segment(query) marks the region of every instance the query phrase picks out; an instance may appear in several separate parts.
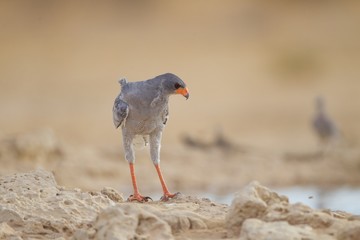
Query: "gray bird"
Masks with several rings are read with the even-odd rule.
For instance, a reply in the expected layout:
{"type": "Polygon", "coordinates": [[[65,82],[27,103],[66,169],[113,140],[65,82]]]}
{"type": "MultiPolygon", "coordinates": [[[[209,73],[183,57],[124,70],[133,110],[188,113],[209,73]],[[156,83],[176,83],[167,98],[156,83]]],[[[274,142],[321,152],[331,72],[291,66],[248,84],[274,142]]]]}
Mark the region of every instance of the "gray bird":
{"type": "Polygon", "coordinates": [[[121,91],[115,100],[113,108],[113,121],[116,128],[121,126],[122,130],[123,142],[125,157],[129,164],[134,193],[128,199],[128,201],[134,201],[145,202],[152,198],[142,196],[139,191],[137,186],[134,168],[135,158],[133,147],[133,140],[135,136],[141,136],[145,139],[149,138],[151,158],[158,174],[163,191],[163,195],[161,200],[165,201],[179,194],[171,194],[166,185],[160,169],[160,149],[162,133],[168,118],[169,111],[168,106],[169,97],[174,94],[182,94],[187,100],[190,95],[185,83],[180,78],[175,75],[170,73],[166,73],[145,81],[133,82],[129,82],[125,79],[121,79],[119,82],[121,86],[121,91]]]}
{"type": "Polygon", "coordinates": [[[338,132],[337,128],[332,120],[327,114],[325,110],[325,103],[323,99],[321,97],[317,97],[315,101],[315,115],[313,119],[313,128],[322,143],[328,143],[330,142],[338,139],[338,132]]]}

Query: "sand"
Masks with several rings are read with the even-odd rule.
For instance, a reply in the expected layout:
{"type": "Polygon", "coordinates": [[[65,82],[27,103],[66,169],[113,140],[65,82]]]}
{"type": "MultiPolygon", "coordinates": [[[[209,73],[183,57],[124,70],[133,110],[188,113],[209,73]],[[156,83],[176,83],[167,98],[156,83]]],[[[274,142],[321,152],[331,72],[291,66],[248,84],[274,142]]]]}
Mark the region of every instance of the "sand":
{"type": "Polygon", "coordinates": [[[301,204],[289,204],[287,197],[279,195],[256,182],[252,182],[238,192],[230,206],[213,202],[208,199],[181,195],[167,202],[154,201],[147,203],[124,202],[122,194],[111,188],[105,188],[101,191],[87,191],[62,187],[57,184],[52,173],[42,170],[38,170],[30,172],[10,175],[0,178],[0,239],[7,239],[179,239],[266,239],[270,238],[275,239],[358,239],[360,231],[360,218],[344,212],[337,212],[329,210],[315,210],[301,204]]]}

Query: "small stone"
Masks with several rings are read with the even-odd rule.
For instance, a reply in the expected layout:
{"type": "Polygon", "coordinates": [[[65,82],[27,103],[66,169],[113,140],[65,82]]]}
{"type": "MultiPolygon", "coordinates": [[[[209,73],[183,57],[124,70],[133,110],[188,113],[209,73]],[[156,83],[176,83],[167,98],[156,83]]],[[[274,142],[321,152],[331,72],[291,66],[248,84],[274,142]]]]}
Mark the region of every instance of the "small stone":
{"type": "Polygon", "coordinates": [[[110,199],[115,202],[120,202],[118,203],[124,202],[124,198],[123,198],[122,194],[118,193],[115,189],[108,187],[104,187],[101,191],[102,194],[106,196],[110,199]]]}

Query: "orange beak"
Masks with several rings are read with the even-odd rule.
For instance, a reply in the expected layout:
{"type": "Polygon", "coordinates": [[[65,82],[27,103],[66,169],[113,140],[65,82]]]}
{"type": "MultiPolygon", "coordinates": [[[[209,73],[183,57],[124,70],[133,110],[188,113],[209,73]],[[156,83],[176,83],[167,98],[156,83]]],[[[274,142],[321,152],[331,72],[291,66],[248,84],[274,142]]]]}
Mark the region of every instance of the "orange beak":
{"type": "Polygon", "coordinates": [[[183,95],[187,100],[189,97],[189,92],[187,88],[183,88],[182,87],[178,88],[175,92],[176,94],[180,94],[183,95]]]}

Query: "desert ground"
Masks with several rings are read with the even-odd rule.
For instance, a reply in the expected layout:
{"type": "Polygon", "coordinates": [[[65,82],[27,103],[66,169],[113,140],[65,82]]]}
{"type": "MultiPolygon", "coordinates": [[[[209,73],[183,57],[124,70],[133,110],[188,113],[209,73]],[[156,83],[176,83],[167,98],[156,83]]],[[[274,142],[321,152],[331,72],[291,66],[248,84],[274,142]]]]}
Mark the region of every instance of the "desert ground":
{"type": "Polygon", "coordinates": [[[231,205],[215,203],[208,199],[181,195],[166,202],[132,203],[124,202],[123,195],[112,188],[106,187],[98,191],[83,191],[79,189],[70,189],[58,185],[52,173],[42,170],[27,173],[18,173],[0,178],[0,192],[2,197],[0,201],[0,239],[158,239],[239,239],[243,240],[258,239],[318,239],[325,240],[346,239],[353,240],[358,239],[360,231],[360,217],[345,212],[328,210],[314,210],[300,203],[290,204],[287,197],[278,194],[255,181],[250,183],[236,194],[231,205]]]}
{"type": "MultiPolygon", "coordinates": [[[[132,192],[128,163],[124,159],[121,130],[113,127],[111,109],[120,89],[118,80],[124,76],[130,81],[145,80],[166,72],[171,72],[184,79],[190,91],[190,98],[186,101],[182,96],[172,96],[170,100],[170,117],[163,135],[161,154],[161,164],[166,182],[171,191],[182,193],[182,197],[167,205],[157,201],[161,194],[161,187],[149,155],[149,148],[136,141],[136,173],[141,193],[154,197],[154,202],[136,208],[160,209],[174,206],[173,211],[181,211],[184,201],[193,210],[197,203],[210,211],[205,218],[212,214],[223,220],[231,207],[203,199],[204,195],[231,195],[243,191],[255,181],[269,188],[296,186],[316,186],[326,188],[343,186],[360,187],[360,67],[360,4],[356,1],[229,1],[193,1],[172,2],[106,1],[89,3],[85,1],[20,1],[0,2],[0,174],[2,180],[23,174],[34,174],[39,171],[52,179],[52,189],[65,189],[74,202],[83,193],[90,199],[86,208],[94,207],[93,201],[102,201],[90,219],[83,219],[83,212],[77,213],[80,219],[72,228],[95,221],[109,205],[120,204],[101,193],[102,188],[110,188],[127,198],[132,192]],[[327,113],[341,132],[337,140],[329,144],[321,143],[310,125],[315,112],[314,101],[319,95],[325,100],[327,113]],[[216,211],[210,212],[211,204],[215,205],[216,211]]],[[[10,233],[3,238],[11,236],[27,239],[32,237],[29,233],[37,221],[17,227],[2,217],[1,227],[10,233]]],[[[166,217],[157,215],[170,237],[181,239],[200,239],[210,235],[197,235],[188,229],[180,231],[174,229],[166,217]]],[[[27,214],[21,207],[28,195],[19,188],[19,184],[12,196],[8,188],[3,187],[4,194],[16,202],[13,209],[23,221],[27,214]]],[[[243,223],[238,224],[234,234],[221,219],[220,228],[201,225],[213,229],[214,238],[228,238],[256,239],[238,233],[243,223]]],[[[84,232],[64,231],[57,227],[57,235],[43,235],[44,239],[48,238],[81,236],[95,239],[100,228],[84,226],[84,232]]],[[[318,226],[309,225],[318,234],[325,234],[324,239],[344,239],[339,231],[318,231],[318,226]]],[[[245,224],[246,228],[278,220],[259,217],[259,221],[245,224]]],[[[350,213],[342,213],[342,219],[357,219],[350,213]]],[[[9,208],[3,197],[0,206],[2,210],[9,208]]],[[[284,224],[297,225],[283,215],[284,224]]],[[[327,214],[334,219],[333,208],[327,214]]],[[[42,204],[50,204],[46,198],[42,204]]]]}

